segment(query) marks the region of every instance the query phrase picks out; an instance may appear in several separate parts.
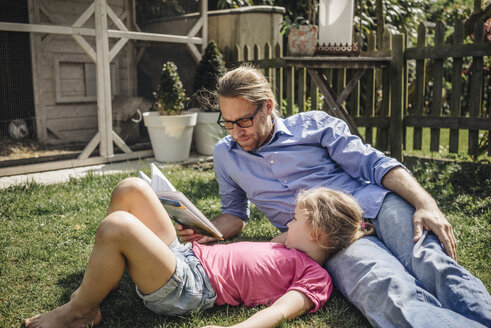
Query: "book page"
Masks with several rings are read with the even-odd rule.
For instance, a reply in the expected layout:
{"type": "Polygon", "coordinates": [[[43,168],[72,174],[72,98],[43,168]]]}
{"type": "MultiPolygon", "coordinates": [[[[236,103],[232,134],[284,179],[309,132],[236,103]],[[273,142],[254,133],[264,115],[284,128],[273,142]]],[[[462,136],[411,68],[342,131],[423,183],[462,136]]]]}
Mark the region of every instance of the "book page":
{"type": "Polygon", "coordinates": [[[159,199],[169,215],[173,220],[182,225],[193,230],[197,233],[216,238],[223,241],[223,237],[221,233],[194,205],[182,192],[156,192],[159,199]]]}

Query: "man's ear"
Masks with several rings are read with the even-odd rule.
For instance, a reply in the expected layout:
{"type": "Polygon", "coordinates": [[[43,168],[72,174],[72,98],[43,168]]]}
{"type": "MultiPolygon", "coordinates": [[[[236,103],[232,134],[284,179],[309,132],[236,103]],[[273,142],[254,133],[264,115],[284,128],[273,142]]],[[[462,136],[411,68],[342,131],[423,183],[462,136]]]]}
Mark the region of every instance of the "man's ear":
{"type": "Polygon", "coordinates": [[[274,105],[272,100],[270,99],[269,99],[265,101],[266,108],[267,110],[267,114],[270,115],[271,115],[274,109],[274,105]]]}

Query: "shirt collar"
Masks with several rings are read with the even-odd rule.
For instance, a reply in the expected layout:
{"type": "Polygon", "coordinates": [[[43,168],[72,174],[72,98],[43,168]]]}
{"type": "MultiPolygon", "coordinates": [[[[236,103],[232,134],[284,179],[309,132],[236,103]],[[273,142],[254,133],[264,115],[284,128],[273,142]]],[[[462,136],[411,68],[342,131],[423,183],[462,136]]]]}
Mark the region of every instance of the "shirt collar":
{"type": "MultiPolygon", "coordinates": [[[[284,123],[284,119],[281,118],[275,115],[274,118],[275,116],[274,130],[272,138],[266,143],[261,147],[271,144],[274,140],[276,140],[278,135],[280,135],[284,134],[289,136],[293,136],[293,135],[289,129],[288,129],[284,123]]],[[[235,140],[229,135],[228,137],[232,140],[231,141],[229,145],[229,150],[230,150],[235,147],[239,147],[235,140]]]]}

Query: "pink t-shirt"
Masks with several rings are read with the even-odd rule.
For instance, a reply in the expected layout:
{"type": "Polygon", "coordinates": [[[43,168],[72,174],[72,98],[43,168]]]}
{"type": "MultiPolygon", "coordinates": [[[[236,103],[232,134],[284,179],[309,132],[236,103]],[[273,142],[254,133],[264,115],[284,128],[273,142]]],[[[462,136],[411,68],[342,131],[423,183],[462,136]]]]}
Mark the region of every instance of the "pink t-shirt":
{"type": "Polygon", "coordinates": [[[288,249],[282,244],[267,242],[240,242],[229,244],[220,244],[211,246],[194,243],[193,250],[206,272],[217,295],[217,304],[244,305],[250,307],[262,304],[270,305],[290,290],[296,290],[306,295],[315,304],[309,312],[315,312],[324,306],[332,291],[332,284],[331,279],[327,271],[305,254],[294,249],[288,249]]]}

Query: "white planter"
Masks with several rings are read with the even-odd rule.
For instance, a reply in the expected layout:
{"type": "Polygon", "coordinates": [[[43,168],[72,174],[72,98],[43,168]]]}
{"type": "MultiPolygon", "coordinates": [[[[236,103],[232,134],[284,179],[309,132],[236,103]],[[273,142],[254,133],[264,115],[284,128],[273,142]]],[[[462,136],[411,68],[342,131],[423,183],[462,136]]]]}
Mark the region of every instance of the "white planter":
{"type": "Polygon", "coordinates": [[[197,113],[184,112],[180,115],[161,115],[157,112],[151,112],[143,113],[144,123],[148,130],[151,143],[155,159],[160,162],[176,162],[183,161],[189,158],[194,126],[196,125],[197,113]]]}
{"type": "Polygon", "coordinates": [[[196,147],[196,151],[200,154],[205,155],[212,155],[215,145],[220,139],[226,135],[226,131],[217,124],[217,120],[220,112],[198,112],[197,122],[196,126],[194,130],[194,139],[196,147]]]}

